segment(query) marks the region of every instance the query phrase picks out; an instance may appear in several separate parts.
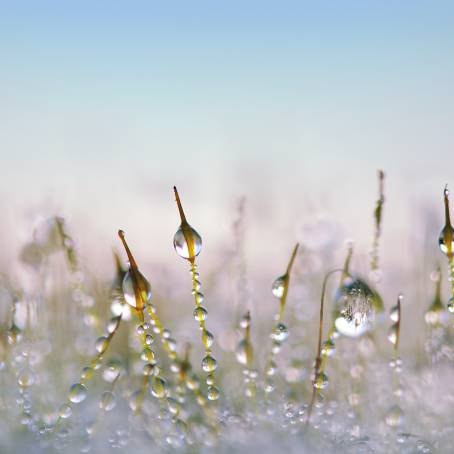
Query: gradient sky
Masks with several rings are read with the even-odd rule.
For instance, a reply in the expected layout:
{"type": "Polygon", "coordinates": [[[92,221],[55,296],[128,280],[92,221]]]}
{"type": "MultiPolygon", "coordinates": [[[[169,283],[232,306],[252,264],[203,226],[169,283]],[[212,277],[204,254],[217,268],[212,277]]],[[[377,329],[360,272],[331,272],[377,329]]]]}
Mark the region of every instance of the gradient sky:
{"type": "Polygon", "coordinates": [[[226,2],[0,1],[0,153],[2,169],[0,201],[8,227],[3,228],[7,237],[22,223],[27,232],[37,213],[62,212],[77,224],[89,227],[96,243],[106,249],[116,240],[113,233],[120,225],[142,240],[151,240],[142,254],[164,256],[163,244],[178,224],[170,187],[177,183],[188,210],[213,242],[226,236],[233,215],[231,207],[236,196],[248,194],[255,229],[267,227],[256,243],[278,237],[275,248],[287,252],[295,234],[295,220],[301,221],[310,210],[326,212],[340,218],[348,236],[371,239],[370,215],[376,195],[375,171],[381,167],[388,173],[389,213],[396,236],[413,225],[407,209],[423,199],[439,201],[443,185],[448,182],[454,187],[453,133],[454,107],[454,3],[434,1],[226,2]],[[366,225],[359,219],[367,215],[366,225]]]}

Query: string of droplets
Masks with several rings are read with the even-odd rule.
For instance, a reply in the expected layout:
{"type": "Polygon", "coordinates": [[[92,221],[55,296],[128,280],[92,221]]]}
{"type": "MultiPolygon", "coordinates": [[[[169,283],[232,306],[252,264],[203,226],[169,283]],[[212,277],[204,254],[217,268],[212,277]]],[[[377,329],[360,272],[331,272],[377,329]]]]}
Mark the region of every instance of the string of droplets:
{"type": "Polygon", "coordinates": [[[387,412],[385,419],[387,425],[393,428],[398,428],[403,424],[404,418],[404,413],[401,407],[402,391],[401,377],[402,367],[402,361],[399,355],[400,332],[401,326],[401,305],[403,301],[403,295],[399,293],[397,304],[390,311],[390,318],[393,323],[390,328],[388,335],[388,339],[393,346],[393,358],[390,362],[390,366],[392,370],[393,380],[393,393],[396,399],[396,401],[387,412]]]}
{"type": "Polygon", "coordinates": [[[240,320],[240,327],[243,331],[243,337],[238,344],[236,348],[236,357],[239,363],[244,366],[243,370],[245,390],[244,391],[246,397],[253,399],[256,397],[257,386],[256,385],[257,371],[253,367],[254,358],[253,349],[250,332],[251,324],[251,318],[249,310],[240,320]]]}
{"type": "Polygon", "coordinates": [[[202,240],[200,236],[188,223],[185,216],[177,189],[174,186],[174,191],[181,222],[180,226],[174,236],[173,242],[175,250],[179,256],[190,262],[190,272],[192,280],[192,293],[194,297],[195,305],[193,313],[194,318],[199,324],[202,342],[205,351],[205,355],[201,363],[202,368],[206,374],[206,382],[208,386],[207,395],[208,399],[214,401],[218,400],[220,396],[220,392],[216,384],[214,373],[217,367],[217,362],[212,353],[212,348],[214,341],[214,336],[206,329],[206,320],[208,316],[208,311],[202,304],[204,300],[204,296],[201,290],[200,276],[197,270],[196,257],[200,254],[202,247],[202,240]]]}
{"type": "Polygon", "coordinates": [[[270,335],[272,342],[272,344],[265,367],[265,376],[266,374],[264,390],[266,394],[271,394],[275,388],[273,378],[277,371],[277,365],[275,361],[275,357],[280,351],[282,347],[282,343],[288,339],[289,333],[287,326],[283,322],[290,279],[290,275],[299,246],[297,243],[291,255],[285,274],[277,278],[272,285],[272,292],[275,297],[279,299],[279,311],[276,317],[276,323],[270,335]]]}

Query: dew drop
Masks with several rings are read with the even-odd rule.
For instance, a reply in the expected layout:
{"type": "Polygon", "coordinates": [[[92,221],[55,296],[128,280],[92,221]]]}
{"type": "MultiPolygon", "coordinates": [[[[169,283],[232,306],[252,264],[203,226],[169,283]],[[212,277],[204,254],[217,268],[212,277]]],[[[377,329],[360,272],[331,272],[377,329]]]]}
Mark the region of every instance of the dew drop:
{"type": "Polygon", "coordinates": [[[451,297],[448,302],[447,308],[450,313],[454,313],[454,297],[451,297]]]}
{"type": "Polygon", "coordinates": [[[202,342],[205,347],[205,348],[209,348],[213,345],[214,341],[214,337],[212,333],[205,329],[203,329],[202,332],[202,342]]]}
{"type": "Polygon", "coordinates": [[[186,223],[185,225],[180,226],[174,236],[173,242],[175,250],[180,257],[190,260],[192,260],[201,253],[202,245],[202,240],[199,234],[190,226],[186,223]]]}
{"type": "Polygon", "coordinates": [[[61,405],[58,413],[60,418],[66,419],[72,416],[72,409],[70,405],[65,403],[66,404],[61,405]]]}
{"type": "Polygon", "coordinates": [[[397,324],[393,324],[390,328],[388,334],[388,340],[394,345],[396,344],[397,340],[397,324]]]}
{"type": "Polygon", "coordinates": [[[73,384],[70,388],[69,395],[68,397],[71,402],[75,403],[79,403],[83,401],[84,401],[87,396],[87,390],[85,386],[80,383],[75,383],[77,384],[73,384]]]}
{"type": "Polygon", "coordinates": [[[145,348],[144,348],[141,354],[141,359],[144,361],[151,362],[155,360],[155,355],[154,351],[147,347],[145,348]]]}
{"type": "Polygon", "coordinates": [[[318,372],[315,377],[314,380],[313,384],[314,388],[318,389],[320,389],[318,390],[327,388],[329,382],[328,381],[328,376],[323,372],[318,372]]]}
{"type": "Polygon", "coordinates": [[[151,334],[147,334],[145,337],[145,344],[149,346],[150,345],[154,342],[154,339],[152,335],[151,334]]]}
{"type": "Polygon", "coordinates": [[[281,323],[278,323],[274,329],[271,335],[272,339],[279,342],[283,342],[284,341],[288,338],[289,334],[288,330],[285,324],[281,323]]]}
{"type": "Polygon", "coordinates": [[[150,284],[146,278],[137,270],[135,270],[135,274],[137,279],[137,284],[140,295],[140,301],[136,301],[136,296],[134,286],[134,281],[132,275],[132,271],[128,270],[124,277],[122,287],[125,300],[129,305],[137,309],[143,309],[144,305],[151,300],[151,288],[150,284]]]}
{"type": "Polygon", "coordinates": [[[82,371],[81,376],[82,380],[90,380],[93,376],[93,368],[89,367],[84,367],[82,371]]]}
{"type": "Polygon", "coordinates": [[[246,339],[244,339],[239,342],[235,352],[236,354],[237,361],[241,364],[246,365],[251,363],[253,354],[252,350],[252,346],[250,342],[246,339]]]}
{"type": "Polygon", "coordinates": [[[446,238],[450,236],[451,240],[451,250],[454,254],[454,229],[451,225],[446,225],[442,230],[439,237],[438,241],[439,247],[442,252],[447,255],[448,253],[448,246],[449,246],[446,242],[446,238]]]}
{"type": "Polygon", "coordinates": [[[328,357],[330,357],[334,355],[336,348],[335,342],[331,339],[329,339],[323,343],[321,352],[323,356],[328,357]]]}
{"type": "Polygon", "coordinates": [[[209,400],[214,401],[218,400],[220,396],[220,393],[218,388],[214,386],[209,386],[207,393],[207,396],[209,400]]]}
{"type": "Polygon", "coordinates": [[[162,378],[154,376],[152,380],[151,387],[151,392],[153,396],[160,399],[166,397],[167,393],[168,393],[167,384],[162,378]]]}
{"type": "Polygon", "coordinates": [[[200,322],[206,320],[207,318],[207,310],[203,307],[201,306],[194,308],[193,315],[195,319],[195,320],[200,322]]]}
{"type": "Polygon", "coordinates": [[[101,336],[96,340],[95,345],[96,351],[100,354],[104,353],[107,349],[109,345],[109,341],[107,337],[103,336],[101,336]]]}
{"type": "Polygon", "coordinates": [[[390,318],[393,322],[397,322],[399,320],[399,316],[398,307],[396,304],[395,307],[394,305],[390,311],[390,318]]]}
{"type": "Polygon", "coordinates": [[[273,282],[272,287],[272,292],[275,297],[280,298],[283,296],[286,284],[287,277],[288,276],[284,275],[279,277],[273,282]]]}
{"type": "Polygon", "coordinates": [[[107,412],[108,412],[114,409],[116,405],[116,398],[114,394],[110,391],[105,391],[102,395],[99,403],[99,407],[103,410],[107,412]]]}
{"type": "Polygon", "coordinates": [[[116,331],[121,320],[121,316],[117,316],[111,318],[108,323],[107,328],[108,333],[111,334],[116,331]]]}
{"type": "Polygon", "coordinates": [[[17,382],[18,382],[19,386],[26,388],[32,386],[34,382],[34,377],[33,373],[29,370],[24,370],[19,374],[17,382]]]}
{"type": "Polygon", "coordinates": [[[206,372],[210,373],[216,370],[217,366],[217,362],[214,357],[210,356],[212,355],[208,355],[204,357],[202,361],[202,369],[206,372]]]}
{"type": "Polygon", "coordinates": [[[391,427],[399,427],[403,422],[404,418],[404,414],[401,408],[396,404],[391,407],[387,412],[385,420],[387,425],[391,427]]]}

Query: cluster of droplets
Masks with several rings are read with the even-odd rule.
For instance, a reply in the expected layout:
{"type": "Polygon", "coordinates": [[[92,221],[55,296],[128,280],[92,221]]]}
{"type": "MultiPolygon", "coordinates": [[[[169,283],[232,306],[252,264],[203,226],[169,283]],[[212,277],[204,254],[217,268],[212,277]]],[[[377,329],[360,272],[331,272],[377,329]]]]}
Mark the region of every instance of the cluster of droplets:
{"type": "Polygon", "coordinates": [[[175,250],[179,256],[190,262],[190,272],[192,280],[192,293],[194,297],[195,305],[193,312],[194,319],[198,322],[201,333],[202,343],[205,351],[205,355],[202,360],[201,367],[206,374],[207,392],[207,396],[209,400],[214,401],[218,400],[220,396],[220,392],[216,384],[214,372],[217,368],[217,362],[212,352],[212,348],[214,341],[214,336],[206,327],[206,322],[208,315],[207,309],[202,305],[204,301],[204,296],[201,290],[200,276],[195,261],[196,257],[200,254],[202,247],[202,240],[200,236],[187,222],[181,203],[177,189],[174,186],[174,191],[181,220],[181,224],[174,236],[173,242],[175,250]]]}
{"type": "Polygon", "coordinates": [[[257,389],[256,385],[257,371],[253,367],[254,356],[250,333],[251,323],[251,318],[249,310],[240,320],[240,327],[243,331],[243,336],[237,346],[235,351],[237,360],[243,367],[244,383],[245,388],[244,392],[247,398],[255,398],[257,389]]]}

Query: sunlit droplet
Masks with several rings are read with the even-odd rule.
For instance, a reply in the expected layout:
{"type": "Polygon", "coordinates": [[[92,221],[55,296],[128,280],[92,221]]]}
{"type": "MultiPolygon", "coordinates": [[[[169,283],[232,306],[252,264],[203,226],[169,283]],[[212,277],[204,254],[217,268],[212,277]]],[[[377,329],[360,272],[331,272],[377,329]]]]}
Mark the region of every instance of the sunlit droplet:
{"type": "Polygon", "coordinates": [[[208,355],[204,357],[202,361],[202,369],[206,372],[212,372],[216,370],[217,366],[217,362],[214,357],[210,356],[212,355],[208,355]]]}
{"type": "Polygon", "coordinates": [[[144,305],[151,300],[151,288],[150,284],[146,278],[138,270],[132,271],[131,269],[125,274],[122,286],[125,300],[129,305],[137,309],[143,309],[144,305]],[[136,282],[140,299],[139,301],[136,301],[136,295],[134,285],[133,272],[136,277],[136,282]]]}
{"type": "Polygon", "coordinates": [[[202,240],[199,234],[192,227],[187,224],[180,226],[180,227],[175,234],[173,241],[174,247],[176,251],[179,256],[186,259],[191,260],[200,254],[202,247],[202,240]]]}
{"type": "Polygon", "coordinates": [[[281,323],[278,323],[274,329],[271,334],[272,339],[279,342],[283,342],[284,341],[288,338],[289,334],[288,330],[285,324],[281,323]]]}
{"type": "Polygon", "coordinates": [[[193,312],[193,315],[196,321],[203,321],[207,319],[207,311],[204,307],[200,306],[199,306],[195,308],[193,312]]]}
{"type": "Polygon", "coordinates": [[[273,282],[272,287],[272,292],[275,297],[280,298],[283,296],[285,289],[287,279],[287,275],[284,275],[279,277],[273,282]]]}
{"type": "Polygon", "coordinates": [[[328,384],[329,384],[328,377],[325,373],[320,371],[316,375],[314,379],[313,384],[314,388],[319,389],[323,389],[327,388],[328,384]]]}

